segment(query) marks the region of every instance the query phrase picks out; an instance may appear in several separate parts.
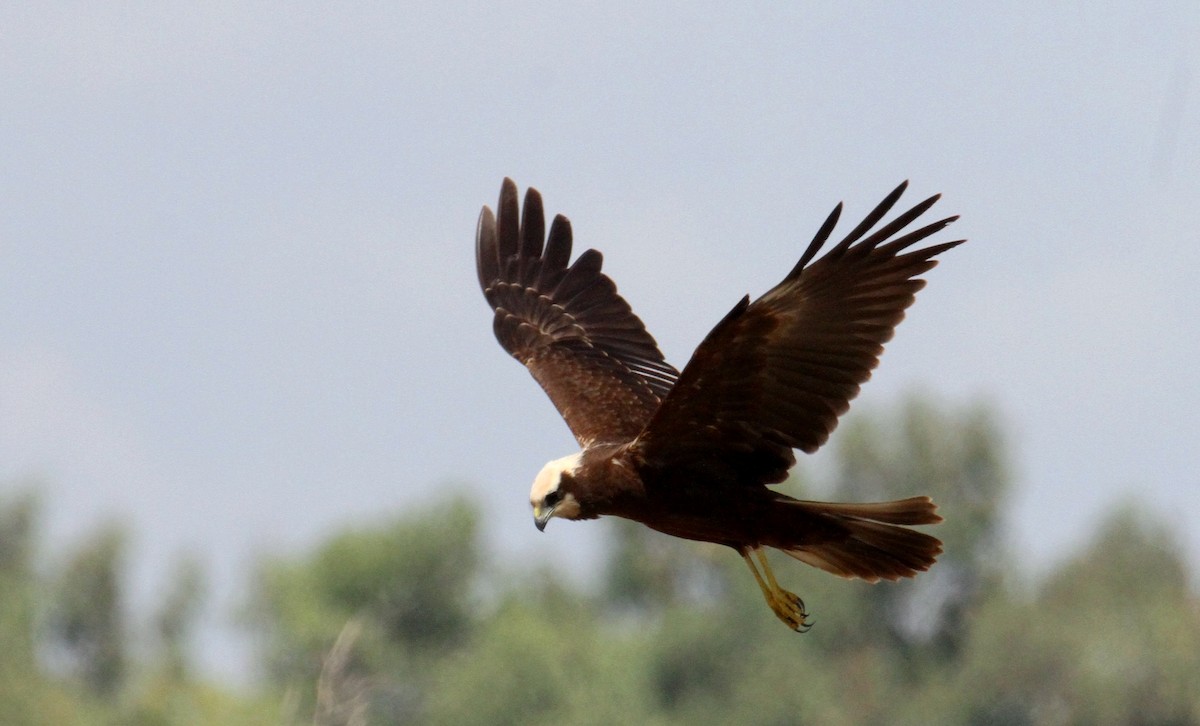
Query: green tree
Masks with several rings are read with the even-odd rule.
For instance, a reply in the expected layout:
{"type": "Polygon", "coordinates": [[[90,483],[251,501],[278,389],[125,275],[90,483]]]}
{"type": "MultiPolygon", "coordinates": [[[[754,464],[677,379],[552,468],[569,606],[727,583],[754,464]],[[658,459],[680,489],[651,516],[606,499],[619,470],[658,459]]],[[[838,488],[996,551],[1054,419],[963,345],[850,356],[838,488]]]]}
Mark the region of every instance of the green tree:
{"type": "Polygon", "coordinates": [[[741,559],[724,547],[671,539],[631,523],[611,522],[611,557],[588,590],[569,585],[548,571],[512,578],[479,567],[475,512],[466,501],[449,501],[388,523],[341,533],[302,558],[269,560],[261,568],[255,614],[264,638],[264,661],[290,700],[293,719],[313,723],[562,724],[627,722],[649,724],[979,724],[1200,724],[1200,605],[1173,539],[1162,525],[1137,510],[1119,510],[1101,527],[1088,547],[1056,568],[1038,586],[1019,590],[1004,573],[1021,571],[999,542],[1009,477],[995,417],[983,406],[949,407],[912,397],[892,413],[858,415],[839,433],[834,491],[806,495],[807,482],[792,480],[790,493],[821,498],[875,500],[929,493],[948,521],[929,530],[943,539],[947,550],[934,568],[912,581],[874,585],[835,578],[782,556],[774,557],[779,579],[809,602],[816,626],[804,636],[789,632],[772,616],[741,559]],[[472,587],[483,581],[495,600],[471,598],[472,587]]]}
{"type": "Polygon", "coordinates": [[[42,591],[37,572],[37,536],[40,508],[39,500],[30,490],[19,495],[0,497],[0,645],[0,714],[4,723],[13,725],[72,723],[78,722],[80,715],[79,703],[70,690],[42,675],[37,660],[37,615],[42,606],[39,597],[42,591]]]}
{"type": "Polygon", "coordinates": [[[108,699],[116,698],[127,674],[127,643],[120,578],[126,549],[126,534],[124,528],[114,523],[108,523],[81,542],[70,555],[55,583],[48,625],[51,640],[67,660],[69,669],[96,695],[108,699]]]}
{"type": "Polygon", "coordinates": [[[27,667],[34,659],[33,626],[34,600],[36,593],[36,577],[33,558],[34,544],[34,530],[38,506],[33,494],[26,494],[9,501],[0,500],[0,629],[4,634],[4,648],[0,649],[0,666],[10,676],[27,667]]]}
{"type": "Polygon", "coordinates": [[[589,599],[558,584],[549,573],[523,577],[492,613],[474,630],[469,641],[438,660],[426,685],[428,694],[420,722],[455,726],[509,724],[577,724],[648,723],[642,665],[635,642],[611,631],[589,599]]]}
{"type": "Polygon", "coordinates": [[[1125,507],[1113,513],[1082,552],[1049,574],[1031,601],[988,600],[980,611],[956,685],[965,694],[963,716],[976,723],[1153,724],[1200,724],[1200,600],[1189,588],[1178,545],[1161,524],[1137,509],[1125,507]]]}
{"type": "Polygon", "coordinates": [[[265,664],[272,682],[290,691],[297,715],[311,713],[334,722],[349,712],[386,722],[408,719],[420,708],[420,696],[431,661],[465,640],[475,620],[469,594],[479,575],[478,513],[467,499],[443,500],[430,510],[371,527],[344,531],[301,560],[275,558],[261,563],[248,619],[261,639],[265,664]]]}
{"type": "Polygon", "coordinates": [[[154,619],[156,634],[162,653],[161,658],[166,677],[181,683],[187,681],[190,675],[190,639],[204,604],[205,590],[205,577],[202,565],[195,557],[188,556],[180,559],[173,570],[169,587],[154,619]]]}
{"type": "Polygon", "coordinates": [[[122,585],[125,545],[124,529],[115,524],[106,524],[76,544],[60,562],[44,562],[39,554],[40,504],[34,493],[0,496],[0,645],[0,722],[7,726],[91,726],[168,726],[212,723],[228,726],[279,722],[278,703],[234,693],[186,677],[185,641],[198,610],[199,565],[193,559],[175,568],[171,588],[155,622],[126,622],[122,585]],[[135,660],[133,642],[156,630],[164,640],[165,663],[142,663],[135,660]]]}

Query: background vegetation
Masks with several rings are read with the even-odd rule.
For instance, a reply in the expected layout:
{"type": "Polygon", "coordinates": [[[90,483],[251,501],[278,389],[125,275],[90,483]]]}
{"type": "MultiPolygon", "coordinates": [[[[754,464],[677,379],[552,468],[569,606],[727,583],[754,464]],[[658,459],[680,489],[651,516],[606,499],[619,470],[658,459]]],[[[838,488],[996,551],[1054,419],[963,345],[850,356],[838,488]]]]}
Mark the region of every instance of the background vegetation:
{"type": "Polygon", "coordinates": [[[1200,724],[1200,602],[1172,535],[1148,513],[1132,506],[1112,512],[1085,547],[1036,580],[1005,549],[1001,531],[1009,487],[1008,461],[994,419],[984,407],[946,410],[914,398],[891,415],[852,418],[838,434],[837,472],[820,491],[793,480],[791,493],[866,500],[930,493],[948,520],[936,528],[947,552],[932,571],[911,582],[873,586],[843,581],[786,560],[775,569],[815,612],[816,626],[806,635],[792,634],[769,613],[741,560],[725,549],[669,539],[633,525],[622,526],[600,576],[587,588],[567,584],[552,570],[519,573],[486,557],[480,537],[481,513],[463,496],[387,521],[352,527],[305,553],[264,559],[247,578],[245,628],[257,644],[262,680],[246,687],[204,682],[191,668],[192,630],[203,603],[204,575],[197,561],[181,560],[153,618],[132,623],[121,581],[128,536],[118,524],[104,524],[52,562],[41,554],[36,496],[0,494],[0,719],[6,724],[400,723],[441,724],[807,724],[1200,724]]]}

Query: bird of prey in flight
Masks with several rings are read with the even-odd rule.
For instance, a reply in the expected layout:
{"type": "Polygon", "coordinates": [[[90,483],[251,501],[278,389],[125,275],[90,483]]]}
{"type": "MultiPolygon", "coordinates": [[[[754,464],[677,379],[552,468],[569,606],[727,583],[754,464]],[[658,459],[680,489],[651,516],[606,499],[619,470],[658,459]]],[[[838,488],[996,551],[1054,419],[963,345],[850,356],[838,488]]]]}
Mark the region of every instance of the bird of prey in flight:
{"type": "Polygon", "coordinates": [[[575,520],[611,515],[633,520],[669,535],[730,546],[745,560],[773,612],[791,628],[803,632],[810,625],[803,600],[779,585],[764,552],[769,547],[835,575],[874,582],[914,576],[930,567],[942,550],[940,540],[907,527],[940,522],[934,503],[925,495],[879,503],[829,503],[794,499],[769,487],[784,480],[798,450],[811,454],[824,444],[864,383],[924,281],[918,277],[936,265],[934,257],[962,243],[961,239],[911,249],[958,218],[950,217],[904,231],[939,199],[935,195],[876,228],[906,190],[907,182],[896,188],[839,242],[818,258],[840,216],[841,204],[833,210],[793,268],[778,285],[753,302],[746,295],[712,329],[680,372],[666,362],[656,343],[602,269],[602,255],[591,248],[572,260],[572,228],[566,216],[555,216],[547,232],[540,193],[530,187],[521,210],[514,181],[504,179],[496,213],[484,206],[476,232],[477,273],[485,298],[494,311],[494,333],[503,348],[526,367],[548,395],[578,441],[581,450],[547,463],[534,480],[530,497],[534,521],[540,531],[554,517],[575,520]]]}

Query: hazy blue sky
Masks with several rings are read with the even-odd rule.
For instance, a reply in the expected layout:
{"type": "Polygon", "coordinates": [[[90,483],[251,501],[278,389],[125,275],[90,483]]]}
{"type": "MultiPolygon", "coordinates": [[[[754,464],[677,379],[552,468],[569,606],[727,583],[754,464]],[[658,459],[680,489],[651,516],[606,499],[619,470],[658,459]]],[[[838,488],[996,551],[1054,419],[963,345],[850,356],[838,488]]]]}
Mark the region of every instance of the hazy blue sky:
{"type": "Polygon", "coordinates": [[[152,597],[179,551],[201,552],[216,581],[215,621],[240,602],[255,553],[308,546],[339,525],[430,503],[449,485],[466,485],[492,507],[487,536],[500,552],[583,568],[608,529],[603,523],[556,524],[540,535],[529,520],[527,486],[544,461],[571,452],[574,442],[540,389],[496,344],[474,274],[472,236],[480,205],[493,204],[503,175],[542,189],[549,211],[571,216],[578,246],[604,250],[607,268],[676,366],[743,293],[762,294],[790,268],[829,209],[842,199],[853,222],[901,179],[912,179],[910,201],[944,191],[938,212],[964,215],[951,231],[972,241],[945,256],[857,405],[879,409],[920,388],[954,404],[986,399],[1001,412],[1018,482],[1010,532],[1014,550],[1037,566],[1065,555],[1114,502],[1139,497],[1185,535],[1193,565],[1199,561],[1200,474],[1200,292],[1200,3],[819,4],[591,3],[368,5],[200,5],[5,4],[0,18],[0,496],[34,479],[44,492],[54,552],[110,515],[134,528],[134,584],[142,600],[152,597]]]}

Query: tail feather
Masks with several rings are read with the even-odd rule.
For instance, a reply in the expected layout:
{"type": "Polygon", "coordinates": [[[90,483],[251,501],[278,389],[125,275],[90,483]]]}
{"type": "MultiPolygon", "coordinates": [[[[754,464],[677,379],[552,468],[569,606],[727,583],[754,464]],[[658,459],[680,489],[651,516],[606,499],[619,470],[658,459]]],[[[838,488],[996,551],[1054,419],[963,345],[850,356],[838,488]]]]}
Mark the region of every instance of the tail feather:
{"type": "Polygon", "coordinates": [[[806,511],[825,513],[845,517],[852,517],[886,523],[904,525],[935,524],[944,520],[936,513],[937,505],[927,496],[917,496],[905,499],[885,502],[863,503],[834,503],[790,500],[789,504],[801,505],[806,511]]]}
{"type": "Polygon", "coordinates": [[[780,503],[785,507],[802,511],[805,516],[796,522],[806,533],[797,532],[796,542],[772,543],[791,557],[841,577],[862,579],[871,582],[911,577],[931,566],[942,551],[942,543],[937,538],[899,525],[931,524],[942,520],[935,512],[937,506],[927,497],[914,497],[909,499],[879,503],[853,504],[794,501],[780,503]],[[813,522],[813,514],[819,518],[820,524],[813,522]]]}

